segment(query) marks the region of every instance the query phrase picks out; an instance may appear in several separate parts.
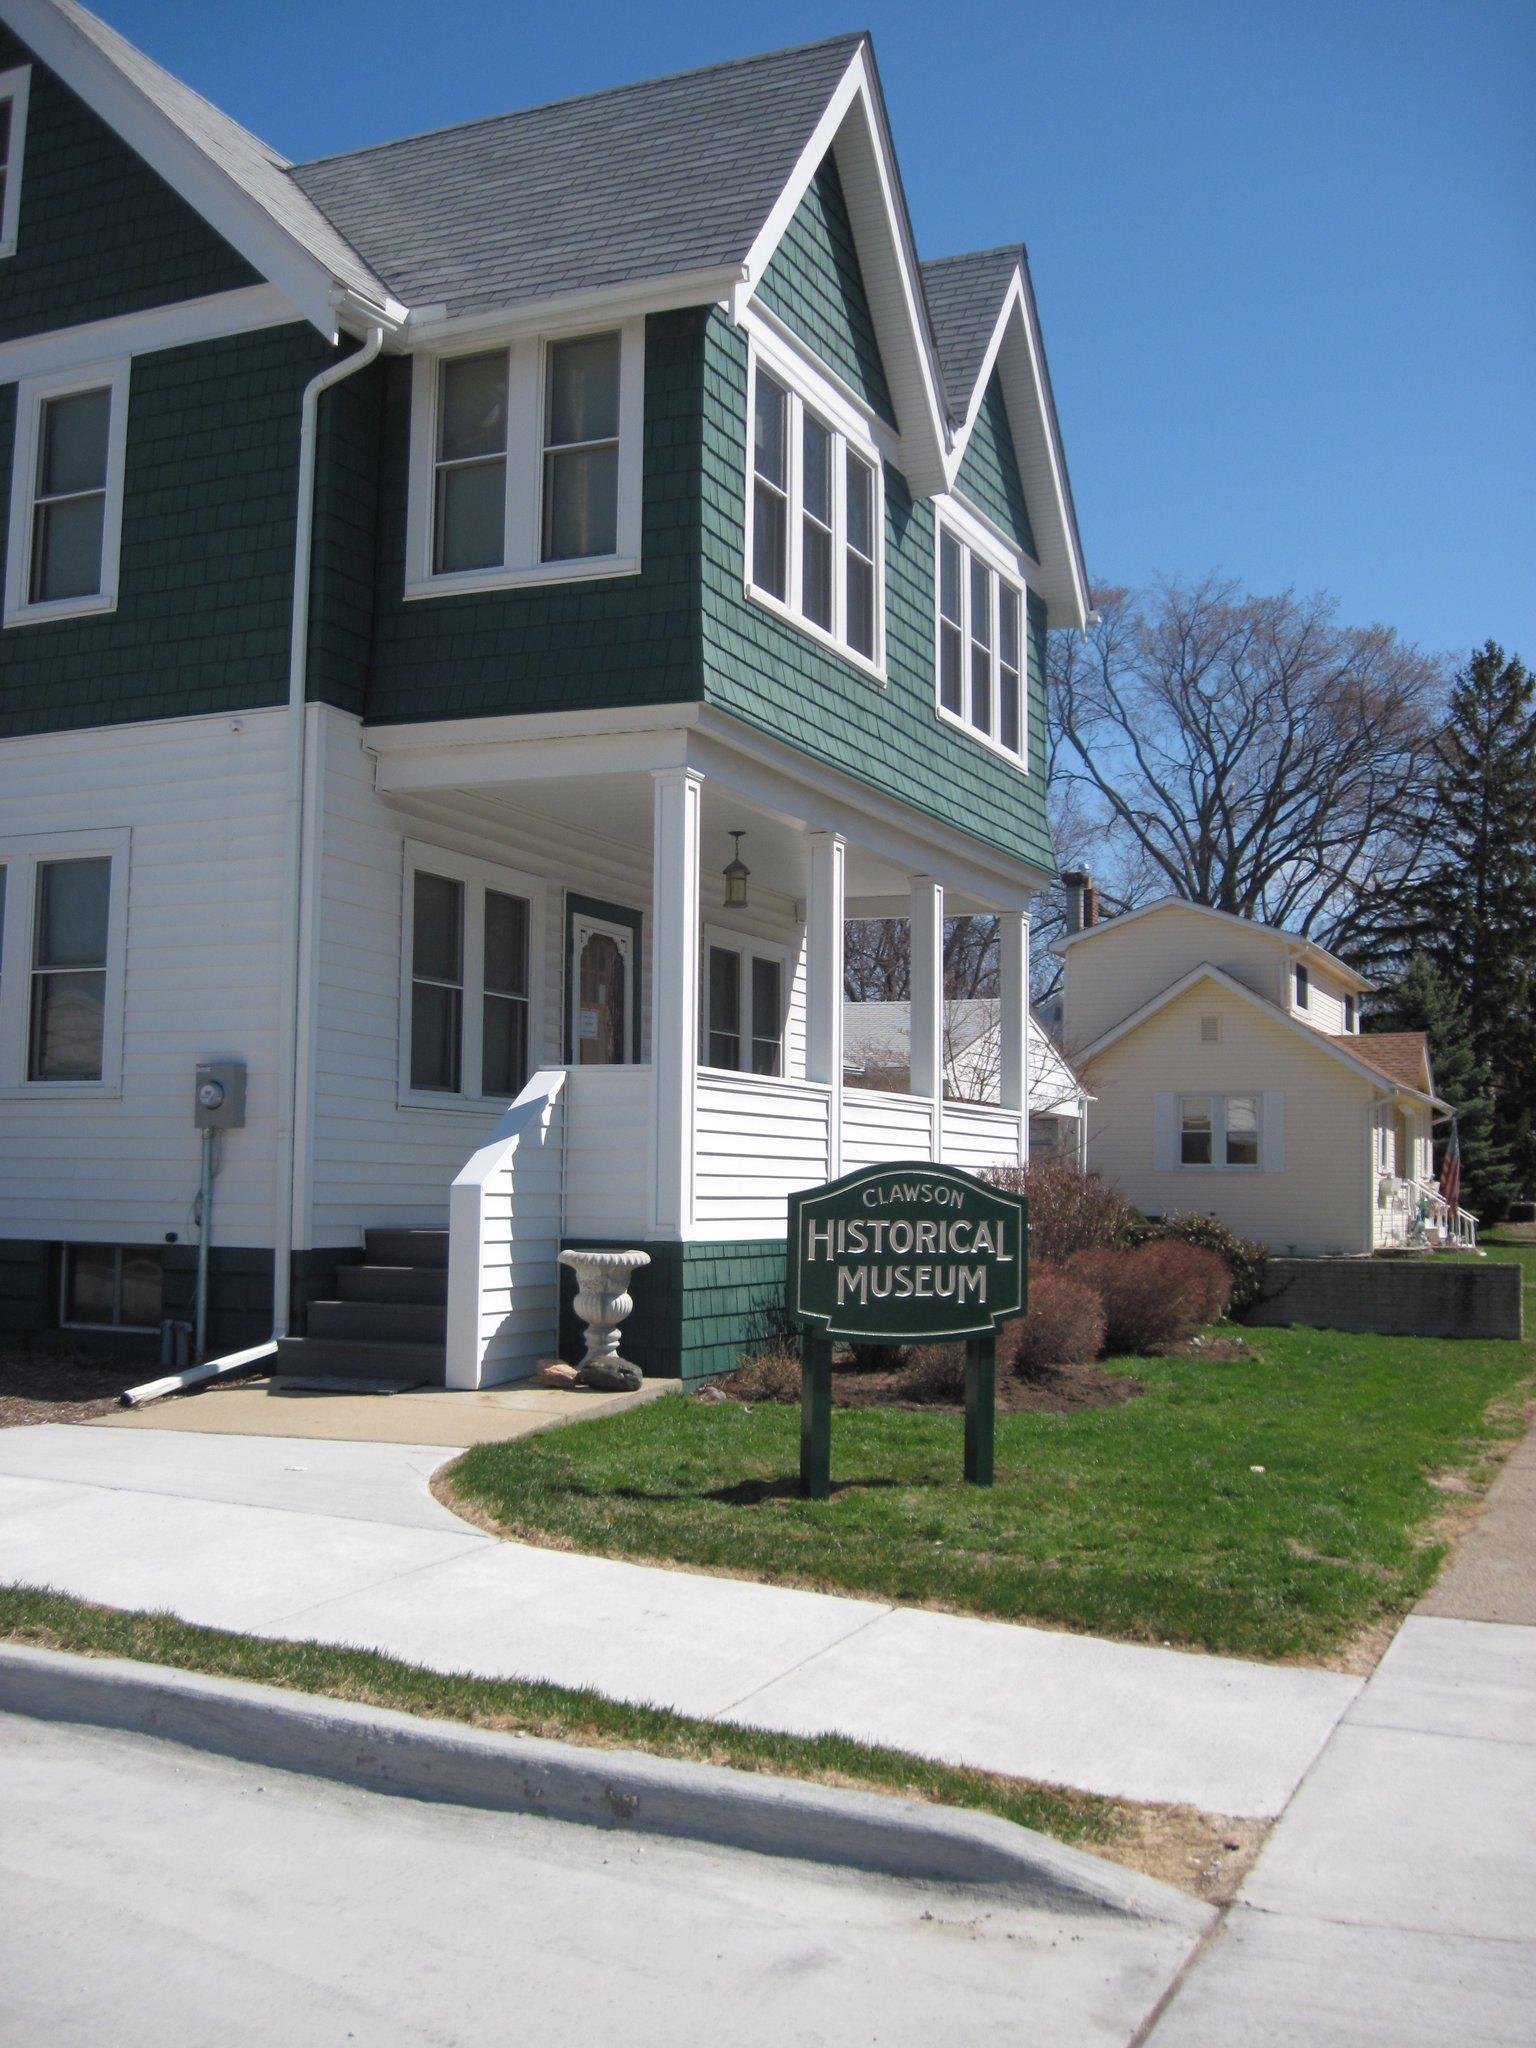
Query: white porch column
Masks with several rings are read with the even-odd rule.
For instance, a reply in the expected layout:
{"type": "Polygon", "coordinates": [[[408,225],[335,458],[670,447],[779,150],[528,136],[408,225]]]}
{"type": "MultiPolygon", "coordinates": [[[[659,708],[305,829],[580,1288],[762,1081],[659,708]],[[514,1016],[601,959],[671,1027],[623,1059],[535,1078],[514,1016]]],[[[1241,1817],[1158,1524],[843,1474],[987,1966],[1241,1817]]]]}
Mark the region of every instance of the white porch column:
{"type": "Polygon", "coordinates": [[[925,875],[911,878],[910,943],[910,1086],[912,1094],[929,1098],[932,1102],[931,1157],[942,1161],[944,1054],[943,888],[934,878],[925,875]]]}
{"type": "Polygon", "coordinates": [[[1029,1133],[1028,1063],[1029,921],[1022,913],[999,913],[1000,999],[1000,1105],[1019,1112],[1019,1165],[1028,1163],[1029,1133]]]}
{"type": "Polygon", "coordinates": [[[661,1237],[678,1238],[687,1234],[694,1215],[695,1110],[700,970],[700,828],[702,779],[686,767],[653,771],[652,981],[651,986],[651,1229],[661,1237]]]}
{"type": "Polygon", "coordinates": [[[809,835],[810,871],[806,919],[807,980],[806,1015],[807,1078],[830,1086],[828,1175],[835,1178],[841,1171],[843,1055],[845,840],[833,832],[814,832],[809,835]]]}

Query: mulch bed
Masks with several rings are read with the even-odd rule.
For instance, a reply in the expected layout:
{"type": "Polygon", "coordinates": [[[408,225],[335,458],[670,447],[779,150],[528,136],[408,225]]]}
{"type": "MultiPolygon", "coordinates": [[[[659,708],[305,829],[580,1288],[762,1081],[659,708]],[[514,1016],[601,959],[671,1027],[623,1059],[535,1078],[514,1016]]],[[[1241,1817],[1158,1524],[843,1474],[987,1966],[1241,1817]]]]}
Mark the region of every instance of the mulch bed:
{"type": "Polygon", "coordinates": [[[153,1369],[134,1362],[106,1358],[64,1346],[30,1345],[23,1343],[0,1349],[0,1428],[56,1422],[82,1422],[114,1411],[124,1388],[153,1375],[153,1369]]]}
{"type": "MultiPolygon", "coordinates": [[[[1120,1405],[1144,1391],[1140,1380],[1103,1371],[1097,1364],[1072,1364],[1055,1367],[1039,1379],[1023,1380],[999,1371],[996,1384],[996,1411],[1001,1414],[1024,1411],[1059,1412],[1120,1405]]],[[[898,1371],[852,1370],[833,1374],[833,1403],[835,1407],[894,1407],[911,1411],[963,1413],[963,1400],[914,1400],[903,1389],[903,1375],[898,1371]]]]}

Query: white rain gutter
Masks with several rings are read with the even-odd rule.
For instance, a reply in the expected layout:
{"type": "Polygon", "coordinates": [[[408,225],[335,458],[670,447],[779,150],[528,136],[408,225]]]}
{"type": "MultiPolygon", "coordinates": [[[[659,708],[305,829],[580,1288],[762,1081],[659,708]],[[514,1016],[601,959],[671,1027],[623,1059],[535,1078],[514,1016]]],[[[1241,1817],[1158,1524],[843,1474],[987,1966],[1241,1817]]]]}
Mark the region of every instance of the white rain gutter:
{"type": "Polygon", "coordinates": [[[298,1086],[301,1057],[299,999],[304,896],[304,823],[311,767],[306,742],[307,685],[318,407],[322,393],[374,363],[383,348],[384,328],[373,323],[360,350],[319,372],[305,387],[302,404],[287,708],[285,889],[279,1029],[281,1042],[274,1214],[273,1339],[287,1334],[291,1315],[291,1257],[295,1204],[298,1086]]]}

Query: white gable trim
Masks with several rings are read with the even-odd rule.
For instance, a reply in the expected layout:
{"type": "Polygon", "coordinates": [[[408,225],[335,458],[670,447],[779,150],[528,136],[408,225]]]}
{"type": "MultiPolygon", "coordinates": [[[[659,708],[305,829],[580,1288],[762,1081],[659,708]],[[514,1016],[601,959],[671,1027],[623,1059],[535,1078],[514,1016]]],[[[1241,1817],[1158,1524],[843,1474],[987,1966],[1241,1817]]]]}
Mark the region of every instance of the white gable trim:
{"type": "Polygon", "coordinates": [[[834,149],[864,274],[877,339],[901,433],[897,459],[915,494],[926,497],[947,486],[947,413],[921,287],[918,264],[868,43],[857,49],[751,247],[732,309],[738,318],[755,291],[829,148],[834,149]]]}
{"type": "Polygon", "coordinates": [[[1069,494],[1064,454],[1054,422],[1046,378],[1043,345],[1031,297],[1025,289],[1022,271],[1015,267],[948,461],[948,487],[953,490],[994,369],[1000,374],[1034,538],[1043,573],[1041,581],[1050,625],[1084,629],[1090,609],[1088,582],[1069,494]]]}
{"type": "MultiPolygon", "coordinates": [[[[269,282],[279,287],[303,316],[334,344],[339,338],[338,314],[345,299],[359,300],[299,238],[184,131],[49,0],[0,0],[0,16],[22,41],[269,282]]],[[[366,306],[367,318],[393,327],[404,319],[405,307],[387,297],[377,307],[366,306]]]]}
{"type": "Polygon", "coordinates": [[[298,322],[302,316],[275,286],[259,285],[98,321],[21,337],[0,344],[0,386],[34,374],[93,363],[108,357],[129,357],[298,322]]]}
{"type": "Polygon", "coordinates": [[[1370,992],[1376,986],[1341,959],[1310,939],[1285,929],[1223,911],[1174,894],[1167,894],[1135,909],[1100,922],[1055,941],[1050,950],[1061,955],[1069,948],[1117,931],[1140,919],[1171,909],[1189,911],[1272,938],[1287,958],[1309,956],[1322,962],[1357,992],[1370,992]]]}
{"type": "Polygon", "coordinates": [[[1435,1107],[1446,1107],[1429,1093],[1396,1081],[1350,1054],[1312,1027],[1296,1019],[1212,963],[1200,964],[1087,1046],[1072,1050],[1071,1059],[1080,1070],[1105,1050],[1135,1030],[1202,981],[1211,981],[1247,1003],[1265,1018],[1286,1028],[1317,1052],[1341,1064],[1387,1097],[1405,1095],[1435,1107]]]}

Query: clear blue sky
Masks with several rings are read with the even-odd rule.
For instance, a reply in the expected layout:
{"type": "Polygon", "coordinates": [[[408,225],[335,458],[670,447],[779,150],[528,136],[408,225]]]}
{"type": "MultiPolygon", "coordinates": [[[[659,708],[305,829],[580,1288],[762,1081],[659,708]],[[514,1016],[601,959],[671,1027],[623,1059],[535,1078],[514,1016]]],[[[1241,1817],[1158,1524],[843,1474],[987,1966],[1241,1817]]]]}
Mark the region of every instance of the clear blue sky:
{"type": "Polygon", "coordinates": [[[546,8],[478,0],[216,0],[95,0],[116,27],[294,159],[854,28],[872,29],[920,249],[926,257],[1020,238],[1029,243],[1091,572],[1104,582],[1222,569],[1257,590],[1329,588],[1355,623],[1385,621],[1432,650],[1461,650],[1491,634],[1536,666],[1536,4],[1527,0],[851,0],[784,0],[776,8],[684,0],[657,9],[619,0],[546,8]]]}

